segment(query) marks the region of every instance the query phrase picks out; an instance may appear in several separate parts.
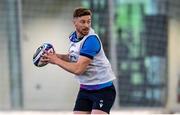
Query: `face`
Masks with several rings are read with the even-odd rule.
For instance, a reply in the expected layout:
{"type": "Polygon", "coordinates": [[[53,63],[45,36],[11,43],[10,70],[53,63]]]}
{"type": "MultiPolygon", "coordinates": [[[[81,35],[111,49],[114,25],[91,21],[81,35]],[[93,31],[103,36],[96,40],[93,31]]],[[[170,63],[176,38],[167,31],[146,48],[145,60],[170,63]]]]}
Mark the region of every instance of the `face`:
{"type": "Polygon", "coordinates": [[[91,16],[89,15],[85,16],[83,16],[76,18],[74,18],[74,25],[76,29],[76,31],[79,37],[80,36],[84,36],[88,34],[91,26],[91,16]]]}

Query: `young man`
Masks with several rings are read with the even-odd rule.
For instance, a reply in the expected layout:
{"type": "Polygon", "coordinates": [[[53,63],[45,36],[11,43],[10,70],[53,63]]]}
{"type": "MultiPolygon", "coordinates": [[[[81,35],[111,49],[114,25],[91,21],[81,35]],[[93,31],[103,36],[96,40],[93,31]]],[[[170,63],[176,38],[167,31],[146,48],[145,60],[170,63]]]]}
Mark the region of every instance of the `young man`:
{"type": "Polygon", "coordinates": [[[77,98],[74,109],[74,114],[109,114],[111,108],[115,100],[116,92],[112,81],[116,78],[115,77],[112,71],[111,66],[109,62],[104,53],[102,44],[99,37],[98,36],[91,27],[91,16],[92,14],[90,10],[85,8],[78,8],[74,10],[73,19],[73,23],[75,27],[75,31],[71,34],[69,38],[71,43],[70,44],[69,53],[66,55],[51,53],[46,52],[43,56],[44,59],[41,61],[52,63],[50,64],[55,64],[69,72],[70,72],[76,75],[75,77],[79,80],[80,85],[80,89],[77,98]]]}

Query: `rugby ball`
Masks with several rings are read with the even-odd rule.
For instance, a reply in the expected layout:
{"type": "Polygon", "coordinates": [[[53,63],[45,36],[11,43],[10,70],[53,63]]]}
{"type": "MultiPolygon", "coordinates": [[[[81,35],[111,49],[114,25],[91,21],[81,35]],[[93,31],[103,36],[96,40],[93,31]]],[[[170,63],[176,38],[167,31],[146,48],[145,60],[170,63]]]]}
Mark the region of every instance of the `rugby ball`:
{"type": "Polygon", "coordinates": [[[48,64],[48,63],[43,62],[41,61],[42,55],[43,55],[45,51],[50,52],[55,52],[54,49],[53,45],[49,43],[44,43],[39,47],[38,48],[34,54],[33,57],[33,64],[38,67],[42,67],[48,64]]]}

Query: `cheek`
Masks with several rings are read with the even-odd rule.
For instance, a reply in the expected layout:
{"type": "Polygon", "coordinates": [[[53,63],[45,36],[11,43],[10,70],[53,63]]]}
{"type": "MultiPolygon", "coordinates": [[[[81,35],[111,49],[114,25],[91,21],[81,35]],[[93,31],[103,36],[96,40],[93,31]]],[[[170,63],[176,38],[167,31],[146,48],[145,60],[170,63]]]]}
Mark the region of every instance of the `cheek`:
{"type": "Polygon", "coordinates": [[[76,28],[78,28],[80,31],[82,27],[81,25],[77,25],[76,28]]]}
{"type": "Polygon", "coordinates": [[[77,29],[79,27],[79,23],[75,23],[74,25],[77,29]]]}
{"type": "Polygon", "coordinates": [[[75,22],[74,27],[77,27],[77,24],[75,22]]]}
{"type": "Polygon", "coordinates": [[[77,25],[75,25],[75,28],[78,29],[80,27],[77,25]]]}

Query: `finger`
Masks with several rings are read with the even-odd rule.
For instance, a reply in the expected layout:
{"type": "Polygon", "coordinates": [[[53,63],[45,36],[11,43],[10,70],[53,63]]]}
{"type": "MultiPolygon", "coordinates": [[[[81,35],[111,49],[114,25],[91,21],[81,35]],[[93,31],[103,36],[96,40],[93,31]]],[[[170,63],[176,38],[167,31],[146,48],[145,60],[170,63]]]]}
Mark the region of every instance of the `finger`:
{"type": "Polygon", "coordinates": [[[43,62],[48,62],[50,60],[47,58],[41,58],[40,61],[43,62]]]}
{"type": "Polygon", "coordinates": [[[53,51],[51,50],[48,52],[51,54],[53,54],[53,51]]]}
{"type": "Polygon", "coordinates": [[[40,57],[43,59],[48,59],[48,55],[46,54],[44,54],[40,57]]]}
{"type": "Polygon", "coordinates": [[[44,53],[44,55],[43,53],[41,57],[44,58],[48,58],[48,54],[44,53]]]}
{"type": "Polygon", "coordinates": [[[45,50],[44,50],[43,54],[48,54],[49,52],[45,50]]]}

